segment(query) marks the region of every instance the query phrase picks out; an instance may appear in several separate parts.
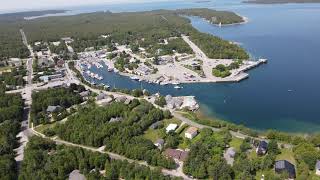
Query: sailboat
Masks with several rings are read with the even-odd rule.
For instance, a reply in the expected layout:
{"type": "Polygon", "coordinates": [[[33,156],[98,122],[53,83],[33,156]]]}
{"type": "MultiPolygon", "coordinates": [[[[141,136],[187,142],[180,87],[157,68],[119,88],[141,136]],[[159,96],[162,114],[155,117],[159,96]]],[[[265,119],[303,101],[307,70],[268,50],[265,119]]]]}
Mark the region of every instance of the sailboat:
{"type": "Polygon", "coordinates": [[[182,89],[183,87],[177,85],[173,87],[176,89],[182,89]]]}
{"type": "Polygon", "coordinates": [[[220,27],[222,27],[222,23],[220,21],[219,26],[220,27]]]}

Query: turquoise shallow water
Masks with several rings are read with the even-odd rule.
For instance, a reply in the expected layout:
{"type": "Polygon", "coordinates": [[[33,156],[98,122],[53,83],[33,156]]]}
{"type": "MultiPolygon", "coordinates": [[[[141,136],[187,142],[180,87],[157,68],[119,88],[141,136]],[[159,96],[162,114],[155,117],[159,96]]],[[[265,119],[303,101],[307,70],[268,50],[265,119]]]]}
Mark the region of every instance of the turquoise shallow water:
{"type": "Polygon", "coordinates": [[[136,11],[158,9],[170,9],[194,7],[204,7],[234,11],[249,18],[248,24],[219,28],[205,22],[198,18],[191,18],[193,24],[198,30],[216,35],[229,40],[238,42],[249,51],[252,56],[268,58],[270,62],[249,72],[250,78],[240,83],[204,84],[188,84],[181,90],[176,90],[171,86],[161,86],[135,82],[127,78],[101,70],[96,70],[106,78],[102,81],[116,87],[127,88],[145,88],[153,92],[159,92],[163,94],[182,95],[194,95],[200,103],[204,112],[208,115],[213,116],[260,130],[274,129],[292,132],[316,132],[320,130],[320,120],[319,116],[320,110],[320,60],[319,56],[320,34],[320,4],[298,4],[276,5],[249,5],[234,1],[214,1],[207,3],[180,2],[139,4],[83,7],[74,8],[73,13],[86,12],[101,10],[111,10],[115,12],[124,11],[136,11]],[[289,89],[294,91],[288,93],[289,89]]]}

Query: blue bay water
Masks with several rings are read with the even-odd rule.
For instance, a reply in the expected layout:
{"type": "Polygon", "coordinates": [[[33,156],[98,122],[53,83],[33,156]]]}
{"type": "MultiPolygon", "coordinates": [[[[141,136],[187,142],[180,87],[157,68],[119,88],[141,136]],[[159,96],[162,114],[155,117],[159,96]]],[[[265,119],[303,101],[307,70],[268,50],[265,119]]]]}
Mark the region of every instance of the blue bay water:
{"type": "Polygon", "coordinates": [[[104,83],[121,88],[145,88],[154,93],[178,95],[194,95],[201,105],[202,110],[208,115],[216,117],[249,127],[261,130],[274,129],[292,132],[316,132],[320,130],[320,120],[319,116],[320,110],[320,60],[319,56],[320,48],[320,4],[298,4],[276,5],[251,5],[233,1],[224,0],[205,3],[184,2],[180,1],[167,3],[163,2],[159,3],[132,4],[125,6],[121,5],[75,8],[75,12],[91,12],[99,10],[110,10],[114,12],[125,11],[136,11],[158,9],[171,9],[197,7],[205,7],[222,10],[231,10],[249,18],[249,24],[230,26],[220,28],[212,25],[198,18],[191,18],[192,25],[200,31],[215,35],[231,41],[239,42],[255,58],[263,57],[269,60],[268,64],[259,67],[249,72],[250,78],[239,83],[203,84],[185,84],[181,90],[175,90],[172,85],[162,86],[136,82],[125,77],[102,70],[95,70],[104,75],[104,83]]]}

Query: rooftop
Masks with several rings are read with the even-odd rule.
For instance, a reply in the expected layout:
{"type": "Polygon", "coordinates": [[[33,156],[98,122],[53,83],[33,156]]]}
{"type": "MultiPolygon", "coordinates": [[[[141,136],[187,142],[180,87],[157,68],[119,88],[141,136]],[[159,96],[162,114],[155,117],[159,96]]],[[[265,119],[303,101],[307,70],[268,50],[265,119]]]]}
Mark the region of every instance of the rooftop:
{"type": "Polygon", "coordinates": [[[286,160],[279,160],[275,162],[275,171],[278,173],[283,173],[281,172],[286,171],[289,175],[290,178],[295,178],[296,174],[295,176],[295,166],[293,164],[286,160]]]}
{"type": "Polygon", "coordinates": [[[316,164],[316,169],[320,170],[320,160],[318,160],[316,164]]]}
{"type": "Polygon", "coordinates": [[[166,131],[167,133],[176,129],[178,125],[176,124],[169,124],[166,129],[166,131]]]}
{"type": "Polygon", "coordinates": [[[180,161],[185,161],[188,155],[188,152],[186,151],[181,150],[177,149],[172,149],[168,148],[170,149],[166,149],[164,153],[165,153],[166,156],[176,159],[180,161]]]}
{"type": "Polygon", "coordinates": [[[185,133],[193,134],[198,132],[198,128],[194,127],[190,127],[190,129],[189,127],[185,133]]]}

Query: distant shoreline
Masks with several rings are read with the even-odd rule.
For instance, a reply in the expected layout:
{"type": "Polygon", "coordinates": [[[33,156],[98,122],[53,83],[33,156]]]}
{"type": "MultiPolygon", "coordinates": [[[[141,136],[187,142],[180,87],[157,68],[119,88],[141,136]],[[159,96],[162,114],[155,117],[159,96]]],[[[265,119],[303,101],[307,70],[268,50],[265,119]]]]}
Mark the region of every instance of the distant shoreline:
{"type": "Polygon", "coordinates": [[[248,0],[246,1],[242,1],[242,3],[251,4],[266,4],[264,5],[271,4],[299,4],[316,3],[320,3],[320,0],[248,0]]]}

